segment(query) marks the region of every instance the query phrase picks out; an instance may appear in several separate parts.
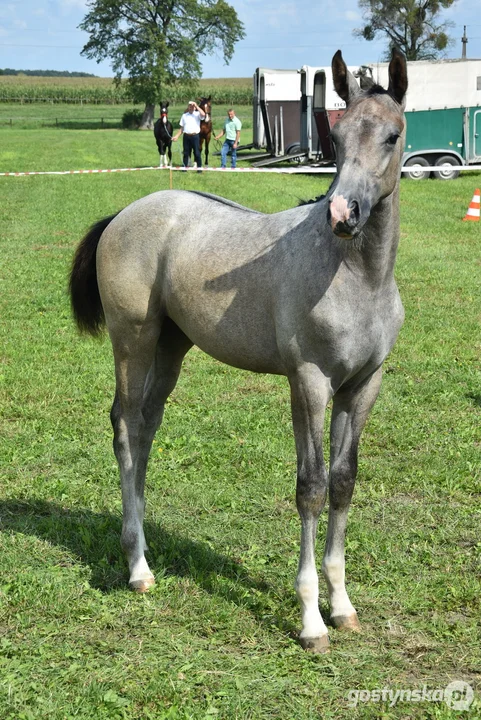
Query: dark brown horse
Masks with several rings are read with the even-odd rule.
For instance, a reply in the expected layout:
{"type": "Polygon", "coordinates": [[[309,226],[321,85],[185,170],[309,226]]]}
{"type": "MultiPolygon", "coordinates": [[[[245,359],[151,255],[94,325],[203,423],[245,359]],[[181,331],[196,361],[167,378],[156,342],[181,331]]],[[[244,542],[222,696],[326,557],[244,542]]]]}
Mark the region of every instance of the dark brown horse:
{"type": "Polygon", "coordinates": [[[211,95],[208,98],[202,97],[199,102],[199,107],[204,111],[205,115],[204,119],[201,120],[200,131],[200,151],[202,154],[203,145],[205,141],[205,165],[208,166],[209,146],[211,138],[212,130],[211,107],[211,95]]]}
{"type": "Polygon", "coordinates": [[[167,164],[166,159],[166,154],[168,154],[170,167],[172,164],[172,140],[173,128],[172,124],[168,119],[168,112],[169,102],[162,102],[160,106],[160,116],[154,126],[154,133],[160,157],[160,161],[159,166],[162,167],[167,164]]]}

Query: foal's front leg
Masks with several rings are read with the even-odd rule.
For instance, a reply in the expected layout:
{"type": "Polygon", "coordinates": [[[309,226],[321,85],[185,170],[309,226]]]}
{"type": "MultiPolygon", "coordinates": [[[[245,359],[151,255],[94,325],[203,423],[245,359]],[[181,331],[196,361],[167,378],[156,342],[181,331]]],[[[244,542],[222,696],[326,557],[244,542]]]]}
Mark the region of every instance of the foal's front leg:
{"type": "Polygon", "coordinates": [[[327,652],[329,644],[328,632],[319,611],[318,600],[318,578],[315,559],[315,541],[319,516],[325,503],[328,479],[323,456],[322,440],[325,409],[330,397],[329,383],[318,369],[310,366],[298,370],[294,376],[290,377],[292,414],[297,453],[297,483],[296,502],[301,521],[301,540],[300,555],[296,585],[296,591],[301,606],[302,628],[300,635],[300,642],[303,648],[315,652],[327,652]]]}
{"type": "Polygon", "coordinates": [[[348,513],[356,479],[358,448],[361,433],[379,392],[382,372],[380,368],[357,388],[338,391],[334,398],[331,424],[330,441],[329,515],[325,551],[322,566],[322,570],[327,583],[331,610],[331,620],[334,626],[359,632],[360,626],[356,611],[349,599],[345,586],[345,538],[348,513]]]}

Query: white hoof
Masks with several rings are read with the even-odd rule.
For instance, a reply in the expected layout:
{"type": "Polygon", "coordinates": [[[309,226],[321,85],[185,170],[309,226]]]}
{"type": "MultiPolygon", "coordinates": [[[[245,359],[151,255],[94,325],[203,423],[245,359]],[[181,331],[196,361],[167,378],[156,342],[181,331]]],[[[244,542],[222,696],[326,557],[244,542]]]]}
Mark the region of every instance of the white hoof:
{"type": "Polygon", "coordinates": [[[151,587],[155,585],[155,577],[151,574],[148,576],[143,577],[145,578],[141,578],[134,580],[130,580],[129,583],[131,589],[138,593],[144,593],[148,591],[151,587]]]}

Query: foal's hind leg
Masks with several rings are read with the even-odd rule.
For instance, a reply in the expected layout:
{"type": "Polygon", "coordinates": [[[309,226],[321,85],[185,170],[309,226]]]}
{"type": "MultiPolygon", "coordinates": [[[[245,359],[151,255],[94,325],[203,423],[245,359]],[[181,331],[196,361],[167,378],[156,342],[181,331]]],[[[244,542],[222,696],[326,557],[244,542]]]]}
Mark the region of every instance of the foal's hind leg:
{"type": "Polygon", "coordinates": [[[119,466],[122,495],[123,519],[121,543],[128,559],[130,574],[139,587],[145,588],[153,582],[153,578],[144,556],[145,545],[142,524],[144,510],[143,501],[137,490],[139,483],[137,476],[140,441],[144,428],[142,409],[145,383],[154,355],[160,329],[153,321],[150,325],[144,324],[141,331],[138,326],[125,321],[118,328],[109,326],[114,355],[116,372],[116,394],[111,412],[111,419],[114,431],[114,450],[119,466]]]}
{"type": "Polygon", "coordinates": [[[135,326],[124,323],[117,333],[111,330],[111,335],[116,367],[117,389],[111,415],[114,432],[114,449],[119,465],[122,491],[123,521],[121,542],[129,564],[131,586],[136,590],[144,591],[155,582],[144,555],[146,545],[143,531],[145,474],[148,457],[153,437],[162,417],[163,406],[177,379],[183,357],[191,345],[179,329],[173,330],[167,320],[165,324],[168,329],[159,334],[158,322],[145,323],[140,331],[135,326]],[[167,337],[172,340],[172,346],[168,345],[167,337]]]}
{"type": "MultiPolygon", "coordinates": [[[[192,347],[192,343],[178,327],[167,317],[163,324],[154,359],[147,378],[142,407],[142,414],[144,423],[143,430],[139,442],[139,453],[136,476],[136,490],[140,522],[143,523],[145,503],[144,496],[145,479],[148,460],[154,436],[162,421],[166,400],[174,389],[178,379],[185,354],[192,347]]],[[[130,577],[130,583],[134,589],[141,591],[148,589],[137,585],[136,577],[130,577]]],[[[144,538],[144,550],[148,549],[144,538]]]]}
{"type": "Polygon", "coordinates": [[[345,586],[345,537],[348,513],[356,479],[358,448],[361,433],[379,392],[382,372],[380,367],[372,376],[359,387],[353,390],[340,390],[334,398],[331,424],[330,457],[329,505],[329,515],[325,551],[322,568],[328,587],[331,611],[331,621],[337,627],[359,631],[360,627],[356,611],[350,601],[345,586]]]}
{"type": "Polygon", "coordinates": [[[318,604],[318,578],[315,559],[315,541],[319,516],[325,502],[327,490],[327,473],[323,457],[323,429],[325,409],[330,398],[330,390],[328,381],[317,368],[306,366],[289,378],[291,389],[292,414],[298,461],[296,502],[301,521],[301,542],[300,555],[296,585],[296,591],[301,606],[302,628],[300,635],[300,643],[305,649],[316,652],[327,652],[329,643],[327,629],[320,614],[318,604]]]}

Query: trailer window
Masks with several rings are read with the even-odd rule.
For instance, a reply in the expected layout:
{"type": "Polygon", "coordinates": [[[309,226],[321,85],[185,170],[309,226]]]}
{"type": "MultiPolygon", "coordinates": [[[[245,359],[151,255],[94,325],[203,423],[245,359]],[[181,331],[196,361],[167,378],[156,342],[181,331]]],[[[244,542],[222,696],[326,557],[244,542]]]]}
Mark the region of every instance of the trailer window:
{"type": "Polygon", "coordinates": [[[318,109],[325,108],[325,95],[326,81],[324,72],[316,73],[314,80],[314,91],[313,104],[314,108],[318,109]]]}
{"type": "Polygon", "coordinates": [[[478,76],[477,79],[477,89],[478,91],[481,90],[481,76],[478,76]]]}

